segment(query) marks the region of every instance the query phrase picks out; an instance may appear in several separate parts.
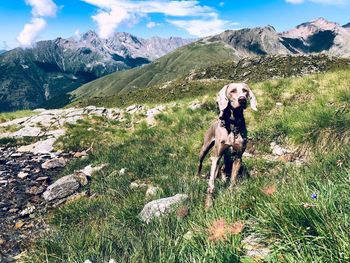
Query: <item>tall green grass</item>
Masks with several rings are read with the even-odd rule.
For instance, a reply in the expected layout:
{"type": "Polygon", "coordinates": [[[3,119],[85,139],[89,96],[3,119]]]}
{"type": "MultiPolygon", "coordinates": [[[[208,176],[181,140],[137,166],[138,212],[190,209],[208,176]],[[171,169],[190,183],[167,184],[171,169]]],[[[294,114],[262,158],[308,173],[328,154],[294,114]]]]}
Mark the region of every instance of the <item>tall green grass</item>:
{"type": "MultiPolygon", "coordinates": [[[[208,181],[195,177],[197,157],[205,131],[216,115],[212,96],[196,98],[203,101],[203,107],[195,111],[186,108],[185,103],[179,101],[177,106],[158,116],[157,127],[148,127],[144,121],[133,125],[131,116],[124,122],[110,122],[101,118],[83,120],[74,126],[69,126],[67,135],[61,139],[57,146],[70,150],[84,149],[93,146],[93,150],[88,160],[74,162],[66,169],[65,174],[88,163],[108,163],[109,167],[95,175],[85,190],[89,191],[91,197],[83,197],[52,211],[47,220],[52,229],[37,240],[29,255],[28,262],[82,262],[87,259],[96,262],[108,262],[112,257],[119,262],[253,262],[259,259],[247,257],[242,240],[252,234],[261,236],[270,246],[271,254],[265,261],[276,262],[350,262],[350,240],[349,227],[350,203],[349,190],[350,148],[347,144],[349,124],[348,94],[350,73],[346,71],[295,79],[272,81],[256,84],[253,88],[259,100],[259,113],[246,112],[249,136],[260,151],[269,151],[268,144],[273,140],[292,147],[307,148],[309,159],[307,163],[302,165],[280,162],[272,162],[257,157],[244,159],[244,164],[251,177],[243,179],[232,192],[220,181],[216,181],[214,208],[208,212],[204,212],[204,199],[208,181]],[[161,187],[163,191],[153,198],[166,197],[179,193],[187,193],[190,198],[186,204],[190,213],[184,217],[176,211],[147,225],[139,219],[138,214],[149,200],[145,198],[145,190],[130,189],[130,183],[136,180],[161,187]],[[217,220],[224,220],[228,225],[238,221],[245,223],[243,231],[235,235],[228,233],[215,241],[210,238],[210,230],[217,220]],[[264,193],[264,188],[273,186],[275,190],[270,194],[264,193]],[[126,174],[121,176],[118,171],[126,167],[126,174]],[[276,102],[284,103],[282,108],[276,107],[276,102]]],[[[209,171],[208,160],[203,171],[209,171]]],[[[143,116],[133,117],[139,120],[143,116]]]]}

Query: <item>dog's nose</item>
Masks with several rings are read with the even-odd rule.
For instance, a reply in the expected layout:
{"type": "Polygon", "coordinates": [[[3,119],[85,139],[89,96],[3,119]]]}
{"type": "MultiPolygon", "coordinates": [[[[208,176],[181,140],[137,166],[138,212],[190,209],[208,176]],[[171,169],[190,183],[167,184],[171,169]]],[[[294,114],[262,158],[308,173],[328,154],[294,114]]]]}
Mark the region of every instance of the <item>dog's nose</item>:
{"type": "Polygon", "coordinates": [[[241,104],[245,104],[247,101],[246,97],[242,96],[238,98],[238,102],[241,104]]]}

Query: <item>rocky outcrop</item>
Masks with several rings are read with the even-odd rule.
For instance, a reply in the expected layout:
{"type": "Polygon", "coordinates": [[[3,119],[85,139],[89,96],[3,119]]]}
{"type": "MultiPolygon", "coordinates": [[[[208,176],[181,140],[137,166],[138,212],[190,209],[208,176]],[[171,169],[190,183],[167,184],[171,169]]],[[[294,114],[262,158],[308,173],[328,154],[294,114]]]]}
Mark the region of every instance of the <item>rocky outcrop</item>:
{"type": "Polygon", "coordinates": [[[350,57],[350,32],[345,26],[341,26],[340,24],[328,21],[323,18],[319,18],[299,25],[295,28],[281,34],[282,42],[292,53],[306,54],[313,53],[320,53],[320,52],[335,56],[346,57],[350,57]]]}

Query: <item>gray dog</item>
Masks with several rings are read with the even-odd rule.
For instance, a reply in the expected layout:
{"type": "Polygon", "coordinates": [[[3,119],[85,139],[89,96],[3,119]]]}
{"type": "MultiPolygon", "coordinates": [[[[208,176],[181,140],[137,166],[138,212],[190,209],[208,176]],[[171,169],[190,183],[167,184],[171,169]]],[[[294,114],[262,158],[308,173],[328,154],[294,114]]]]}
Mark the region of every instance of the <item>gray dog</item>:
{"type": "MultiPolygon", "coordinates": [[[[249,97],[251,108],[255,111],[257,111],[257,102],[255,96],[247,84],[243,83],[232,83],[223,87],[223,89],[218,93],[217,100],[220,111],[219,119],[214,122],[206,133],[204,139],[204,143],[200,152],[198,170],[198,175],[200,175],[204,158],[207,155],[211,148],[214,148],[211,159],[212,164],[211,167],[209,183],[205,205],[208,210],[213,204],[214,182],[218,174],[220,160],[224,154],[229,154],[235,158],[232,164],[230,188],[232,189],[235,185],[237,180],[237,176],[242,164],[242,156],[246,148],[247,138],[247,132],[243,113],[247,106],[249,97]]],[[[226,172],[228,169],[226,166],[226,172]]]]}

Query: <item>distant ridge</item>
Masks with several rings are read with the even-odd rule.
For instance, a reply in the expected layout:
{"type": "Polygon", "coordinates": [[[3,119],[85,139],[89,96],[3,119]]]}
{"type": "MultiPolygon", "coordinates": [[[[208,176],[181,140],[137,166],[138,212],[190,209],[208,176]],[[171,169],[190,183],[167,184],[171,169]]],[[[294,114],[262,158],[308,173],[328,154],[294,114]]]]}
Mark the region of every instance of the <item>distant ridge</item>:
{"type": "Polygon", "coordinates": [[[166,38],[155,37],[148,39],[139,38],[128,33],[119,32],[107,39],[102,39],[93,31],[89,31],[84,34],[66,39],[58,38],[54,40],[40,41],[32,48],[17,48],[7,52],[0,57],[0,111],[6,111],[25,108],[50,107],[53,101],[64,103],[67,98],[64,94],[75,89],[85,83],[105,75],[118,71],[132,68],[146,64],[172,51],[177,48],[193,41],[176,37],[166,38]]]}
{"type": "Polygon", "coordinates": [[[323,18],[319,18],[299,25],[295,28],[283,33],[278,33],[273,26],[241,29],[242,30],[227,30],[220,34],[204,38],[186,46],[180,48],[148,65],[123,72],[115,73],[96,80],[85,85],[74,91],[73,94],[79,100],[90,97],[109,96],[115,96],[119,94],[126,94],[132,90],[145,88],[156,85],[161,85],[166,82],[185,75],[198,67],[209,66],[216,63],[223,63],[230,60],[235,61],[255,56],[278,55],[293,55],[324,54],[346,58],[350,57],[350,31],[336,23],[330,22],[323,18]]]}

